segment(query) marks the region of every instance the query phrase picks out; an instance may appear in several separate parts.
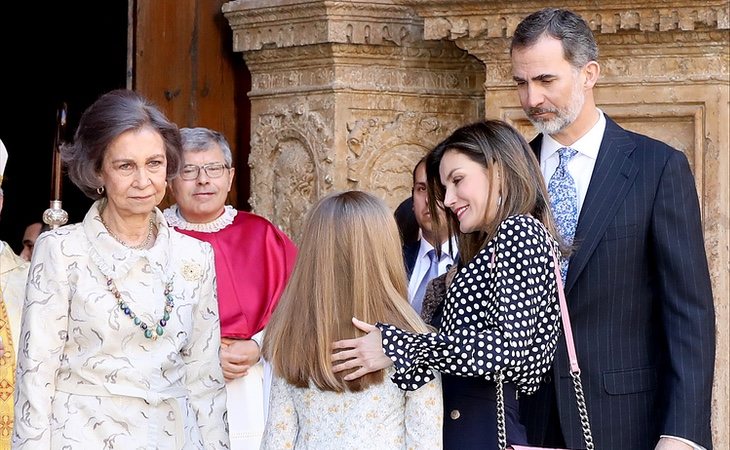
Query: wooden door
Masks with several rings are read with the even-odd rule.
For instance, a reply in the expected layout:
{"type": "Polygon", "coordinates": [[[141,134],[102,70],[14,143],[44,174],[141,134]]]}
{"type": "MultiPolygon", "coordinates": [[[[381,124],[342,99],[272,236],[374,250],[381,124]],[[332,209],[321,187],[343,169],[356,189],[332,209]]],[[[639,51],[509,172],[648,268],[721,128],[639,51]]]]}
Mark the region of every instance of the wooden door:
{"type": "Polygon", "coordinates": [[[248,166],[250,105],[247,94],[250,89],[250,75],[240,55],[232,52],[232,33],[221,11],[221,7],[225,0],[129,0],[130,32],[129,36],[128,85],[156,103],[180,127],[204,126],[222,132],[230,142],[236,171],[236,179],[229,198],[230,203],[241,209],[248,209],[249,187],[250,179],[248,166]]]}

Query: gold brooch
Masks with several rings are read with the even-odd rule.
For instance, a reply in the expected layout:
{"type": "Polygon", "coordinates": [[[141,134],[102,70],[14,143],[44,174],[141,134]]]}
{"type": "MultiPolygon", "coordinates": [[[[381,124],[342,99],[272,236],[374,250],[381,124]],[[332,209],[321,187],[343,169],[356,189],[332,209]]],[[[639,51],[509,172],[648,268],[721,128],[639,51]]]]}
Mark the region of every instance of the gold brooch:
{"type": "Polygon", "coordinates": [[[181,271],[183,278],[188,281],[196,281],[201,279],[202,275],[202,270],[200,265],[196,263],[192,262],[183,264],[181,271]]]}

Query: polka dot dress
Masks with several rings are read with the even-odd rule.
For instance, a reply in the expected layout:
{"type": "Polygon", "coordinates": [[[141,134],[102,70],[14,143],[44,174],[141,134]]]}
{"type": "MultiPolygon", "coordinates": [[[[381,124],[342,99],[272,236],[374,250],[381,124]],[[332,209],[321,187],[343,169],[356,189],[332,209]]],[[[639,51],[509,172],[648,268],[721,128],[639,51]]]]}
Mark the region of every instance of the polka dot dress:
{"type": "Polygon", "coordinates": [[[557,245],[540,222],[531,216],[511,216],[501,223],[494,238],[465,266],[461,268],[450,286],[445,300],[442,328],[439,333],[422,334],[406,332],[387,324],[376,324],[382,333],[384,353],[393,361],[396,372],[392,379],[402,390],[418,389],[434,377],[433,370],[458,376],[477,377],[493,380],[495,371],[503,370],[507,380],[515,384],[519,393],[530,394],[537,390],[543,376],[550,367],[561,330],[557,287],[552,253],[557,251],[557,245]]]}

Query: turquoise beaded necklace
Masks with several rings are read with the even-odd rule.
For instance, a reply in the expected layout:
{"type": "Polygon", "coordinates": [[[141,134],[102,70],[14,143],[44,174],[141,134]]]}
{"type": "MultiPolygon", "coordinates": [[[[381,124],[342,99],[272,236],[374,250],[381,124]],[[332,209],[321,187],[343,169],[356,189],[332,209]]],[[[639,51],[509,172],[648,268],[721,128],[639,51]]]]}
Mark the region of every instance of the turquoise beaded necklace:
{"type": "Polygon", "coordinates": [[[105,275],[107,288],[114,296],[121,311],[132,320],[134,324],[142,330],[145,337],[154,341],[164,334],[164,329],[168,322],[174,305],[174,300],[172,296],[172,278],[166,283],[164,292],[165,298],[165,305],[162,318],[158,321],[154,330],[138,316],[134,313],[126,302],[122,298],[121,294],[117,288],[114,280],[110,277],[105,275]]]}

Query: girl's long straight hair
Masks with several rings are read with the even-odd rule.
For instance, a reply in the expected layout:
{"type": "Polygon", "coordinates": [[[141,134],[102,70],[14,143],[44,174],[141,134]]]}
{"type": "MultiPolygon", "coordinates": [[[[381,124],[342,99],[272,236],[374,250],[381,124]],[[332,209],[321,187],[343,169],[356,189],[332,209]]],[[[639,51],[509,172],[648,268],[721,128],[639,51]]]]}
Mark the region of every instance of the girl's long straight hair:
{"type": "Polygon", "coordinates": [[[342,379],[345,373],[333,374],[331,359],[333,342],[365,335],[351,323],[352,316],[369,323],[383,322],[395,325],[402,329],[418,332],[428,331],[425,325],[407,301],[407,285],[399,234],[393,215],[383,201],[372,195],[361,191],[348,191],[327,195],[311,208],[306,218],[300,240],[298,258],[288,285],[267,327],[263,350],[264,357],[271,363],[276,374],[294,386],[307,387],[312,383],[320,389],[339,392],[361,390],[384,379],[384,370],[369,374],[357,380],[347,382],[342,379]]]}

